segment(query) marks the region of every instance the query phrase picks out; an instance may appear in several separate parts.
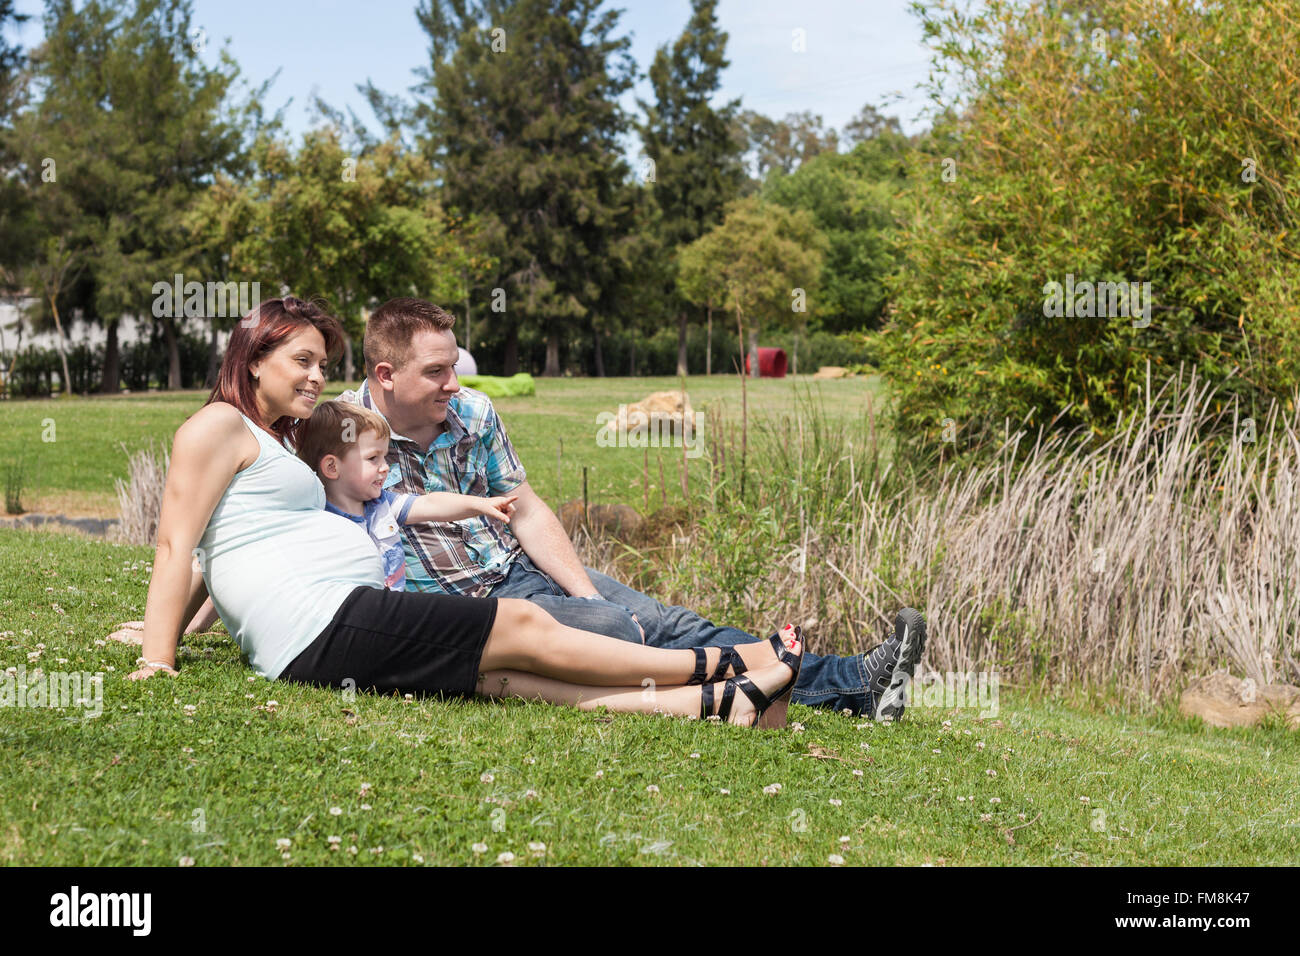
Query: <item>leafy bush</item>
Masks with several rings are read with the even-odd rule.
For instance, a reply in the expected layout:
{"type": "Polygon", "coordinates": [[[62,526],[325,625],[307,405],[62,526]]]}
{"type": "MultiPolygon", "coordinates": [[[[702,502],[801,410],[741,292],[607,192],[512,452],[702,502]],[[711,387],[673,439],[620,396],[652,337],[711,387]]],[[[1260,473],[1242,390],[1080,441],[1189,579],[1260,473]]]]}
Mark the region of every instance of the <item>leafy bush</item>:
{"type": "Polygon", "coordinates": [[[1300,240],[1292,210],[1300,207],[1300,177],[1294,176],[1300,143],[1300,90],[1293,73],[1300,18],[1279,15],[1271,2],[1152,4],[1143,0],[1102,0],[1084,5],[1038,0],[992,0],[971,17],[946,0],[923,15],[927,35],[938,50],[936,95],[958,101],[914,160],[906,219],[900,238],[901,267],[891,278],[892,314],[881,357],[898,401],[897,433],[906,450],[930,459],[954,430],[959,451],[1004,435],[1004,422],[1051,423],[1108,435],[1119,417],[1141,403],[1148,361],[1157,380],[1193,364],[1254,415],[1288,390],[1300,370],[1300,240]],[[1048,317],[1044,312],[1049,282],[1068,283],[1150,282],[1150,319],[1121,316],[1048,317]]]}
{"type": "Polygon", "coordinates": [[[60,373],[60,363],[56,350],[30,346],[13,356],[6,385],[9,395],[17,397],[46,397],[52,394],[54,377],[60,373]]]}

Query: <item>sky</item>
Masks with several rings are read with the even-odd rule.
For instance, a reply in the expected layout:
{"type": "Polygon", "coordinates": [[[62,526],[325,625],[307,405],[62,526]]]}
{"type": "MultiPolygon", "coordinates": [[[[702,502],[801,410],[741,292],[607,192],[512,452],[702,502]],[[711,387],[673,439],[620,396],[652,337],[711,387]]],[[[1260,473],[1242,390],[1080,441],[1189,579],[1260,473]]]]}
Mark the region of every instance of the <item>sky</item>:
{"type": "MultiPolygon", "coordinates": [[[[929,54],[907,0],[720,0],[717,21],[729,35],[727,53],[730,60],[716,103],[741,98],[742,106],[776,118],[801,109],[821,115],[828,126],[840,129],[868,102],[899,118],[906,133],[918,132],[929,124],[921,112],[928,101],[915,86],[927,79],[929,54]]],[[[284,120],[295,137],[312,126],[311,99],[317,94],[336,108],[352,108],[372,132],[379,125],[355,86],[368,79],[387,93],[403,93],[416,81],[412,71],[428,62],[428,40],[415,19],[415,0],[194,0],[193,26],[204,30],[204,56],[213,63],[224,41],[248,80],[257,84],[280,72],[267,97],[268,113],[288,102],[284,120]]],[[[623,11],[618,32],[632,36],[631,53],[642,76],[623,104],[634,111],[636,98],[653,99],[645,74],[658,47],[676,40],[690,16],[690,0],[624,0],[606,5],[623,11]]],[[[16,35],[25,48],[40,43],[42,2],[18,0],[16,8],[33,17],[16,35]]]]}

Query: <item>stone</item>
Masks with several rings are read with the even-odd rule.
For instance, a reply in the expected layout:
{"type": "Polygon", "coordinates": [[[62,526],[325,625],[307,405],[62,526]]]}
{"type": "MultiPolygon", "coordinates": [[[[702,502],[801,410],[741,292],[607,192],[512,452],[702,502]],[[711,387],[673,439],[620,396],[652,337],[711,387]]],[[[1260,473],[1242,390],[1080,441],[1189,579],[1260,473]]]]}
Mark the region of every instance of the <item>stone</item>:
{"type": "MultiPolygon", "coordinates": [[[[640,529],[644,523],[644,518],[634,509],[624,504],[591,504],[587,510],[587,525],[590,532],[595,535],[604,533],[619,537],[633,533],[640,529]]],[[[583,504],[581,500],[573,500],[562,505],[558,514],[560,521],[567,532],[572,538],[583,525],[583,504]]]]}
{"type": "Polygon", "coordinates": [[[689,395],[684,396],[680,390],[655,392],[641,400],[621,408],[616,421],[619,431],[648,427],[650,435],[658,435],[667,429],[672,434],[680,433],[684,414],[692,424],[692,431],[697,421],[696,415],[690,403],[689,395]]]}
{"type": "Polygon", "coordinates": [[[1260,686],[1252,679],[1242,680],[1232,676],[1224,669],[1191,681],[1181,695],[1179,709],[1184,716],[1199,716],[1208,724],[1218,727],[1253,726],[1271,712],[1285,716],[1291,728],[1300,728],[1300,687],[1283,684],[1271,684],[1260,686]]]}
{"type": "Polygon", "coordinates": [[[852,374],[846,367],[828,366],[821,366],[813,376],[814,379],[835,379],[848,377],[852,374]]]}

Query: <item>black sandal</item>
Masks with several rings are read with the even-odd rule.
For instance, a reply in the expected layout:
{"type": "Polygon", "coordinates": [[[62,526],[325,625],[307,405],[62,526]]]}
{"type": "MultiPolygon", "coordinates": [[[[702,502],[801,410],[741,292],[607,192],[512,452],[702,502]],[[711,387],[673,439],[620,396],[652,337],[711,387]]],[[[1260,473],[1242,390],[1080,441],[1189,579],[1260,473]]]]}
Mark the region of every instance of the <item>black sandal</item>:
{"type": "MultiPolygon", "coordinates": [[[[800,652],[797,656],[791,653],[781,644],[779,654],[781,662],[792,668],[794,672],[790,680],[769,698],[749,677],[739,674],[725,681],[718,715],[711,714],[715,700],[714,683],[705,684],[702,690],[700,719],[704,720],[716,715],[722,722],[727,722],[731,712],[737,689],[744,693],[755,706],[756,713],[750,727],[758,727],[764,715],[771,706],[789,697],[798,679],[801,669],[804,649],[801,629],[795,626],[796,639],[800,645],[800,652]]],[[[778,636],[774,635],[772,639],[780,644],[778,636]]]]}
{"type": "MultiPolygon", "coordinates": [[[[705,647],[692,648],[696,657],[694,671],[686,686],[720,682],[725,679],[729,668],[734,676],[742,675],[748,668],[733,645],[721,648],[720,660],[712,675],[706,679],[707,663],[705,647]]],[[[777,632],[770,636],[768,640],[780,661],[792,667],[796,666],[792,656],[786,649],[777,632]]],[[[801,640],[801,629],[795,625],[795,637],[801,640]]]]}

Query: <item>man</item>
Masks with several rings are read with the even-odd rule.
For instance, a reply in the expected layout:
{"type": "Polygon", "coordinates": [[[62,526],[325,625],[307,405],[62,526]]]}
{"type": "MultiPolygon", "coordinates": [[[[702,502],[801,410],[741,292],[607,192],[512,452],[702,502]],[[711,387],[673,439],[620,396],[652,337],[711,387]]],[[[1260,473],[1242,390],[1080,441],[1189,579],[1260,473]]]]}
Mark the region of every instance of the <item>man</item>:
{"type": "MultiPolygon", "coordinates": [[[[509,528],[481,517],[460,522],[407,525],[403,531],[408,589],[467,595],[530,599],[568,626],[660,647],[728,646],[760,639],[738,629],[719,626],[684,608],[667,606],[583,565],[557,517],[528,484],[525,471],[488,397],[459,385],[454,368],[459,356],[450,313],[420,299],[398,298],[383,304],[369,319],[364,341],[367,377],[360,389],[343,393],[340,400],[365,406],[385,416],[392,430],[386,486],[404,494],[447,491],[484,496],[519,495],[509,528]]],[[[904,690],[924,649],[925,627],[922,615],[910,608],[899,612],[894,634],[868,654],[842,657],[805,654],[801,674],[791,699],[797,702],[891,720],[902,715],[904,690]]]]}

